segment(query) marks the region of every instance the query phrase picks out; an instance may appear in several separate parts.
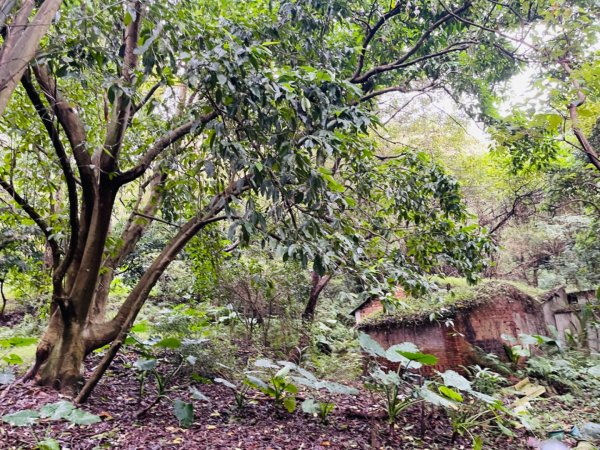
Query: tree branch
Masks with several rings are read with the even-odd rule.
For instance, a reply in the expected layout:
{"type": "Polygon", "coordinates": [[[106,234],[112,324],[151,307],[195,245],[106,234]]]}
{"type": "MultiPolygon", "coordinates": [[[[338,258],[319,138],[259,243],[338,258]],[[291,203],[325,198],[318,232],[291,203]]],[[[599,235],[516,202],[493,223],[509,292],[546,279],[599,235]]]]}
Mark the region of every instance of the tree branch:
{"type": "MultiPolygon", "coordinates": [[[[102,173],[109,174],[116,171],[118,167],[118,159],[122,146],[123,141],[130,119],[132,112],[132,99],[124,91],[120,91],[114,102],[112,111],[108,125],[104,146],[99,158],[99,166],[102,173]]],[[[137,45],[142,17],[142,8],[140,0],[136,0],[133,4],[133,10],[135,13],[135,17],[125,29],[124,38],[124,56],[121,74],[123,79],[126,84],[131,85],[133,80],[133,73],[137,65],[138,57],[135,52],[137,45]]]]}
{"type": "Polygon", "coordinates": [[[77,113],[69,104],[67,100],[58,92],[56,82],[49,72],[47,66],[42,66],[38,65],[33,67],[33,71],[38,82],[47,100],[50,104],[69,141],[75,158],[79,173],[83,190],[84,202],[84,206],[93,204],[93,200],[96,181],[96,177],[92,168],[92,161],[87,149],[87,139],[84,125],[77,113]]]}
{"type": "Polygon", "coordinates": [[[382,16],[375,25],[371,29],[369,23],[365,24],[370,28],[367,33],[363,42],[359,57],[357,67],[351,79],[359,78],[363,68],[367,49],[369,44],[381,27],[391,18],[399,14],[402,5],[399,1],[397,5],[382,16]]]}
{"type": "MultiPolygon", "coordinates": [[[[25,0],[11,27],[11,31],[5,36],[0,54],[0,115],[4,112],[11,95],[31,60],[35,55],[39,43],[48,30],[56,13],[62,4],[62,0],[47,0],[43,1],[32,21],[28,24],[28,19],[36,3],[32,0],[25,0]]],[[[13,8],[7,8],[8,12],[13,8]]]]}
{"type": "MultiPolygon", "coordinates": [[[[462,6],[443,16],[431,25],[421,36],[414,46],[401,57],[392,63],[381,65],[373,68],[369,70],[362,75],[357,76],[356,74],[352,77],[350,81],[356,84],[360,84],[364,83],[372,77],[380,73],[400,68],[419,50],[429,37],[431,33],[448,21],[454,18],[471,7],[472,3],[469,1],[462,6]]],[[[437,53],[425,58],[418,58],[407,64],[412,65],[423,60],[439,55],[437,53]]],[[[444,51],[438,53],[440,54],[449,53],[448,48],[444,51]]]]}
{"type": "Polygon", "coordinates": [[[37,112],[49,136],[55,150],[66,182],[68,194],[69,208],[70,239],[65,257],[62,262],[53,275],[54,280],[56,285],[59,285],[66,272],[66,269],[71,262],[76,248],[79,237],[79,227],[77,183],[64,147],[59,137],[58,129],[54,125],[52,118],[42,101],[32,82],[30,73],[26,71],[21,81],[30,100],[37,112]]]}
{"type": "Polygon", "coordinates": [[[122,184],[128,183],[138,178],[143,175],[150,165],[164,150],[190,133],[193,128],[199,124],[205,124],[217,117],[217,113],[214,112],[202,117],[198,120],[190,121],[170,131],[157,140],[154,144],[142,157],[138,164],[131,169],[121,174],[117,177],[117,183],[122,184]]]}
{"type": "Polygon", "coordinates": [[[16,192],[12,185],[3,178],[0,177],[0,185],[13,199],[21,208],[39,227],[46,238],[52,252],[53,268],[55,269],[59,266],[60,260],[60,251],[57,242],[51,237],[52,231],[50,227],[47,223],[35,209],[22,197],[16,192]]]}
{"type": "Polygon", "coordinates": [[[585,135],[579,127],[578,122],[577,108],[585,103],[586,99],[586,96],[577,80],[572,77],[572,71],[569,65],[566,61],[560,61],[560,64],[571,79],[571,82],[576,91],[578,97],[577,101],[571,102],[568,106],[571,122],[571,127],[574,134],[578,140],[584,152],[593,166],[600,172],[600,161],[599,156],[595,149],[592,146],[585,135]]]}
{"type": "Polygon", "coordinates": [[[161,81],[152,86],[150,89],[146,94],[139,104],[133,106],[133,109],[131,114],[132,116],[134,115],[149,102],[158,88],[162,86],[162,81],[161,81]]]}

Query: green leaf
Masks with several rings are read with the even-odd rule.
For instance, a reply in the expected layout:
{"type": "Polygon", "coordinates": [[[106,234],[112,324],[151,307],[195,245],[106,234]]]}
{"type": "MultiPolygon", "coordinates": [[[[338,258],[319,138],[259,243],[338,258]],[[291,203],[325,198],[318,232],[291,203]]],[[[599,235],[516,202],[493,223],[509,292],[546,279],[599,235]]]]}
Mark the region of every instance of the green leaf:
{"type": "Polygon", "coordinates": [[[263,392],[267,391],[269,388],[267,384],[264,381],[257,377],[250,375],[246,375],[246,378],[245,383],[254,388],[258,389],[263,392]]]}
{"type": "Polygon", "coordinates": [[[318,389],[324,389],[333,394],[354,395],[358,395],[359,391],[355,388],[343,385],[342,384],[328,381],[321,381],[316,384],[318,389]]]}
{"type": "Polygon", "coordinates": [[[278,365],[274,364],[272,360],[266,359],[259,359],[254,362],[255,366],[263,368],[272,368],[277,369],[281,368],[278,365]]]}
{"type": "Polygon", "coordinates": [[[434,392],[428,388],[428,383],[422,387],[417,389],[418,394],[427,402],[437,406],[448,407],[448,408],[457,409],[457,407],[454,402],[434,392]]]}
{"type": "Polygon", "coordinates": [[[157,360],[155,359],[150,359],[140,358],[134,362],[133,366],[139,370],[144,371],[146,371],[151,370],[155,368],[157,364],[157,360]]]}
{"type": "Polygon", "coordinates": [[[298,392],[298,387],[291,383],[287,383],[284,387],[284,390],[292,394],[297,394],[298,392]]]}
{"type": "Polygon", "coordinates": [[[174,413],[179,422],[181,427],[188,428],[192,425],[194,417],[194,413],[193,404],[185,402],[179,399],[176,399],[173,404],[174,409],[174,413]]]}
{"type": "Polygon", "coordinates": [[[168,337],[170,338],[165,338],[154,344],[154,346],[162,348],[175,349],[180,348],[182,344],[181,340],[178,339],[173,337],[168,337]]]}
{"type": "Polygon", "coordinates": [[[588,375],[600,378],[600,364],[599,364],[589,368],[587,371],[588,375]]]}
{"type": "Polygon", "coordinates": [[[301,407],[302,411],[308,414],[314,414],[318,413],[319,409],[319,402],[315,401],[315,399],[311,398],[309,398],[302,402],[301,407]]]}
{"type": "Polygon", "coordinates": [[[22,358],[18,355],[13,353],[10,354],[2,357],[2,358],[7,364],[11,365],[15,365],[22,364],[23,362],[22,358]]]}
{"type": "Polygon", "coordinates": [[[43,418],[49,418],[52,420],[58,420],[66,418],[76,408],[71,402],[65,401],[60,401],[58,402],[44,405],[40,410],[40,416],[43,418]]]}
{"type": "Polygon", "coordinates": [[[42,440],[37,443],[36,448],[38,450],[61,450],[61,447],[59,442],[54,439],[50,438],[45,438],[47,439],[42,440]]]}
{"type": "Polygon", "coordinates": [[[458,392],[446,386],[439,386],[438,389],[442,395],[443,395],[454,401],[461,402],[463,402],[463,398],[461,394],[458,392]]]}
{"type": "Polygon", "coordinates": [[[287,397],[283,400],[283,404],[286,410],[291,413],[295,411],[297,405],[296,403],[296,399],[293,397],[287,397]]]}
{"type": "Polygon", "coordinates": [[[85,411],[81,409],[74,409],[65,419],[75,424],[80,425],[88,425],[96,423],[101,422],[101,418],[98,416],[85,411]]]}
{"type": "Polygon", "coordinates": [[[225,379],[221,378],[216,378],[215,377],[214,382],[222,384],[227,387],[233,389],[237,389],[237,386],[234,384],[225,379]]]}
{"type": "Polygon", "coordinates": [[[430,354],[426,354],[419,352],[416,353],[403,351],[397,351],[400,355],[405,357],[410,361],[417,362],[424,365],[435,365],[439,359],[435,356],[430,354]]]}
{"type": "Polygon", "coordinates": [[[210,403],[210,399],[199,391],[198,389],[194,387],[190,387],[190,389],[191,395],[193,399],[199,400],[210,403]]]}
{"type": "Polygon", "coordinates": [[[464,391],[471,391],[471,383],[464,377],[456,372],[452,370],[448,370],[441,374],[445,385],[457,388],[464,391]]]}
{"type": "Polygon", "coordinates": [[[139,333],[143,333],[148,332],[150,328],[148,322],[144,320],[137,323],[131,328],[130,332],[139,333]]]}
{"type": "Polygon", "coordinates": [[[483,440],[481,436],[474,436],[473,439],[473,450],[482,450],[483,448],[483,440]]]}
{"type": "Polygon", "coordinates": [[[373,356],[385,357],[386,353],[382,346],[369,335],[361,332],[358,338],[362,349],[373,356]]]}
{"type": "Polygon", "coordinates": [[[37,342],[37,338],[23,337],[11,337],[11,338],[0,340],[0,347],[6,348],[13,347],[19,347],[31,345],[37,342]]]}
{"type": "Polygon", "coordinates": [[[2,416],[2,420],[14,426],[25,426],[34,424],[39,417],[39,412],[31,409],[25,409],[27,410],[22,410],[15,413],[2,416]]]}

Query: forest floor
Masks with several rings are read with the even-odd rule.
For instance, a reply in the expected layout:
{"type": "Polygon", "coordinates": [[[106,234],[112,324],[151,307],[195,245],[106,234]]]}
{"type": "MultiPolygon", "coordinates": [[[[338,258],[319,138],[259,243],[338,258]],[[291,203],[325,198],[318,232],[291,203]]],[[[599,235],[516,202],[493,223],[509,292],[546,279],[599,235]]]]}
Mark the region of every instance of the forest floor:
{"type": "MultiPolygon", "coordinates": [[[[360,396],[335,398],[336,406],[327,426],[299,410],[291,414],[276,409],[270,399],[259,395],[250,396],[246,407],[239,411],[235,409],[232,391],[222,385],[212,384],[197,384],[196,388],[208,398],[209,402],[190,399],[189,378],[182,374],[171,384],[168,395],[141,417],[136,418],[136,414],[156,398],[154,383],[150,381],[141,402],[139,392],[139,383],[130,366],[137,357],[133,354],[123,354],[116,359],[110,371],[100,383],[83,409],[100,416],[102,421],[94,424],[81,426],[64,421],[50,421],[42,419],[32,426],[16,427],[0,422],[0,449],[34,449],[41,440],[52,438],[59,442],[63,449],[91,449],[100,448],[123,449],[365,449],[471,449],[472,445],[470,438],[458,437],[453,444],[450,438],[452,433],[449,421],[443,412],[430,408],[422,414],[419,406],[405,411],[394,428],[389,427],[373,394],[364,391],[360,396]],[[195,420],[190,428],[182,429],[173,413],[172,401],[177,398],[194,403],[195,420]]],[[[43,405],[61,400],[60,395],[54,391],[31,384],[13,384],[5,392],[0,390],[0,416],[25,409],[38,409],[43,405]]],[[[528,449],[526,432],[520,429],[514,439],[501,434],[484,433],[484,449],[528,449]]],[[[88,370],[93,366],[95,357],[88,365],[88,370]]]]}

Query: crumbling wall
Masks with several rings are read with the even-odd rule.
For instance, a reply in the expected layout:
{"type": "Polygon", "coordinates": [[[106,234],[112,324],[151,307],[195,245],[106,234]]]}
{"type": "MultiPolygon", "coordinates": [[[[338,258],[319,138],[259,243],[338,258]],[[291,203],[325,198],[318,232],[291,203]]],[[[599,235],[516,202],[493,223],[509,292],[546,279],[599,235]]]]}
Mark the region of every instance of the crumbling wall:
{"type": "Polygon", "coordinates": [[[475,347],[480,347],[486,352],[493,353],[505,359],[502,334],[516,336],[521,333],[530,334],[547,334],[540,305],[535,304],[534,300],[519,292],[515,292],[510,297],[504,296],[491,299],[487,302],[469,309],[458,310],[450,321],[442,321],[405,324],[387,324],[383,326],[373,326],[365,329],[373,338],[386,348],[392,345],[404,342],[414,342],[423,352],[433,354],[438,357],[438,363],[434,368],[438,370],[467,366],[474,363],[475,347]]]}

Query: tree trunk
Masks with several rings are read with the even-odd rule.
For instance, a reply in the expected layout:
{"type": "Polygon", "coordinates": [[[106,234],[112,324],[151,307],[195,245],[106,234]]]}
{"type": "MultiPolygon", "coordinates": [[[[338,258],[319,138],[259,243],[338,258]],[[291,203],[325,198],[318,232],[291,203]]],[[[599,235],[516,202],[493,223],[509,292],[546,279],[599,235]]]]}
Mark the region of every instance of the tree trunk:
{"type": "MultiPolygon", "coordinates": [[[[58,10],[62,4],[62,0],[47,0],[42,3],[34,17],[30,20],[30,15],[34,8],[36,2],[32,0],[26,0],[22,4],[11,25],[11,31],[4,36],[4,41],[0,50],[0,115],[4,112],[12,93],[19,82],[30,60],[34,57],[39,43],[48,30],[58,10]]],[[[1,12],[12,12],[16,2],[7,2],[4,6],[9,6],[1,12]]]]}
{"type": "Polygon", "coordinates": [[[86,352],[83,327],[78,324],[74,321],[70,321],[67,326],[60,326],[55,333],[55,341],[52,346],[46,360],[41,366],[39,370],[38,383],[42,385],[50,386],[70,396],[74,395],[79,389],[83,380],[81,371],[86,352]]]}
{"type": "Polygon", "coordinates": [[[329,282],[331,278],[330,274],[321,276],[314,270],[311,275],[312,281],[308,301],[302,314],[302,319],[303,325],[298,344],[288,355],[288,359],[293,362],[299,363],[304,349],[310,345],[311,329],[312,322],[313,322],[320,294],[329,282]]]}
{"type": "Polygon", "coordinates": [[[2,301],[2,306],[0,310],[0,316],[1,318],[4,314],[7,301],[3,289],[4,283],[4,279],[0,279],[0,294],[2,301]]]}
{"type": "Polygon", "coordinates": [[[320,276],[316,271],[312,271],[312,280],[311,289],[309,294],[309,298],[304,311],[302,317],[303,322],[311,322],[313,321],[320,294],[329,282],[331,278],[331,275],[326,275],[320,276]]]}

